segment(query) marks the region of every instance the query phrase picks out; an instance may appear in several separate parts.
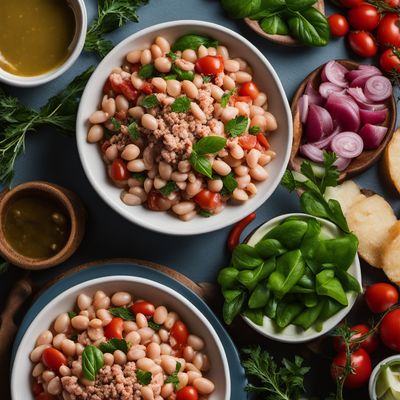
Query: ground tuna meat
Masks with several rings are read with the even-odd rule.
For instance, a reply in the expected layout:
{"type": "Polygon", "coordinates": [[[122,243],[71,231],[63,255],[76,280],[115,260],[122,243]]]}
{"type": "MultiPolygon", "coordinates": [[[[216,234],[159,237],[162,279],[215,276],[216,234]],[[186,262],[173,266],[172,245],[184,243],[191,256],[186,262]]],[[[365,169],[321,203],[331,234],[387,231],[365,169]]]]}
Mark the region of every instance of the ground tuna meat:
{"type": "Polygon", "coordinates": [[[72,400],[138,400],[142,399],[140,388],[142,387],[137,381],[135,372],[136,367],[134,362],[129,362],[123,366],[115,364],[111,366],[104,366],[97,374],[94,385],[88,386],[80,385],[76,376],[70,376],[62,377],[61,382],[64,390],[70,394],[72,400]]]}

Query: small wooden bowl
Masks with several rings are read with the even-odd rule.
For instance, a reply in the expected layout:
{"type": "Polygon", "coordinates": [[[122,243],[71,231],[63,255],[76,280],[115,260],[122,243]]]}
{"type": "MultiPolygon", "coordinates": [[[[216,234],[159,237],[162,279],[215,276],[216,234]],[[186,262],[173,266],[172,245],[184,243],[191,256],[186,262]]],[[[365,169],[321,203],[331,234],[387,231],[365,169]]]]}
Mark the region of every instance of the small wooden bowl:
{"type": "MultiPolygon", "coordinates": [[[[245,18],[244,21],[250,28],[261,36],[272,42],[283,45],[290,46],[299,46],[304,45],[296,39],[289,35],[274,35],[266,33],[261,27],[258,21],[252,20],[249,18],[245,18]]],[[[322,13],[326,12],[325,11],[325,7],[324,0],[317,0],[319,1],[313,6],[322,13]]]]}
{"type": "Polygon", "coordinates": [[[2,257],[12,264],[28,270],[36,270],[45,269],[60,264],[71,256],[78,247],[82,240],[84,235],[86,219],[86,212],[80,200],[77,195],[67,189],[51,183],[39,181],[31,181],[17,186],[9,191],[5,192],[0,199],[0,253],[2,257]],[[15,251],[5,239],[4,228],[5,215],[8,207],[13,201],[28,194],[32,194],[55,201],[64,209],[70,220],[70,234],[66,244],[61,250],[50,258],[40,259],[30,258],[22,255],[15,251]]]}
{"type": "MultiPolygon", "coordinates": [[[[388,116],[382,125],[388,128],[387,134],[378,148],[373,150],[365,150],[357,157],[353,159],[348,167],[342,171],[339,178],[339,183],[362,172],[367,169],[378,160],[392,136],[395,128],[397,113],[396,101],[393,95],[385,101],[388,109],[388,116]]],[[[303,126],[300,120],[300,115],[298,107],[298,101],[303,94],[309,81],[316,90],[321,82],[321,72],[325,64],[323,64],[308,75],[299,86],[294,95],[292,100],[291,107],[293,118],[293,143],[290,161],[291,167],[295,169],[300,163],[299,148],[302,142],[303,126]]],[[[335,60],[350,70],[358,68],[359,63],[349,60],[335,60]]]]}

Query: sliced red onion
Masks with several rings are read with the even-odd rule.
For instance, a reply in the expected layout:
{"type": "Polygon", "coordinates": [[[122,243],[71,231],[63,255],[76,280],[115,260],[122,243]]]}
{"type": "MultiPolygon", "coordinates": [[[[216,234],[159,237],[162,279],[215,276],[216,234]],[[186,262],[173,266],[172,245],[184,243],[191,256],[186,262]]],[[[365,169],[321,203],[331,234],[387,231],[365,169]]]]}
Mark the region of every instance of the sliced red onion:
{"type": "Polygon", "coordinates": [[[364,147],[367,149],[375,149],[379,147],[385,136],[387,132],[388,128],[386,127],[369,124],[365,124],[359,132],[360,137],[364,140],[364,147]]]}
{"type": "Polygon", "coordinates": [[[300,153],[302,154],[312,161],[317,162],[322,162],[324,161],[323,152],[322,150],[312,144],[305,144],[301,146],[300,147],[300,153]]]}
{"type": "Polygon", "coordinates": [[[356,79],[362,77],[367,77],[378,76],[382,75],[381,71],[377,68],[372,66],[366,66],[369,67],[374,67],[366,69],[360,68],[363,65],[360,65],[358,69],[356,69],[349,71],[346,75],[346,79],[352,82],[356,79]]]}
{"type": "Polygon", "coordinates": [[[319,148],[322,149],[327,149],[329,146],[334,136],[335,136],[340,133],[340,129],[338,126],[330,135],[318,141],[313,143],[314,146],[319,148]]]}
{"type": "Polygon", "coordinates": [[[383,110],[387,107],[386,106],[384,103],[380,103],[372,104],[368,102],[368,103],[358,101],[357,104],[359,105],[360,109],[363,109],[371,111],[378,111],[383,110]]]}
{"type": "Polygon", "coordinates": [[[338,157],[334,164],[338,169],[340,171],[342,171],[347,168],[350,164],[352,160],[353,159],[349,159],[342,157],[338,157]]]}
{"type": "Polygon", "coordinates": [[[393,90],[392,85],[389,79],[383,76],[372,76],[365,84],[364,91],[365,95],[370,101],[377,102],[383,101],[389,98],[392,94],[393,90]]]}
{"type": "Polygon", "coordinates": [[[360,115],[361,123],[364,124],[368,124],[377,125],[382,124],[385,120],[387,116],[388,112],[387,108],[386,108],[382,110],[375,111],[360,109],[360,115]]]}
{"type": "Polygon", "coordinates": [[[345,131],[358,132],[360,121],[359,110],[357,106],[352,99],[347,96],[339,95],[332,93],[329,97],[326,104],[326,108],[329,112],[333,120],[336,120],[338,124],[344,132],[345,131]]]}
{"type": "Polygon", "coordinates": [[[375,73],[377,75],[382,75],[382,73],[380,69],[373,65],[365,64],[360,64],[358,67],[359,70],[366,71],[370,71],[371,73],[375,73]]]}
{"type": "Polygon", "coordinates": [[[309,107],[306,125],[306,134],[308,142],[314,142],[319,140],[326,135],[329,135],[333,130],[333,124],[332,117],[326,109],[316,105],[312,103],[309,107]]]}
{"type": "Polygon", "coordinates": [[[344,93],[344,91],[343,87],[338,86],[330,82],[323,82],[319,87],[319,91],[320,95],[324,98],[328,98],[331,93],[335,93],[339,92],[340,93],[344,93]]]}
{"type": "Polygon", "coordinates": [[[315,90],[312,85],[311,82],[308,82],[304,94],[308,95],[309,97],[308,102],[309,100],[309,104],[313,104],[320,105],[320,106],[324,104],[324,100],[318,92],[318,91],[315,90]]]}
{"type": "Polygon", "coordinates": [[[305,95],[301,96],[298,102],[299,111],[300,115],[300,119],[303,124],[306,122],[308,114],[309,102],[309,97],[308,95],[305,95]]]}
{"type": "Polygon", "coordinates": [[[362,152],[364,147],[364,143],[362,138],[358,134],[354,132],[342,132],[335,136],[332,140],[330,145],[332,150],[339,156],[350,159],[359,156],[362,152]]]}
{"type": "Polygon", "coordinates": [[[347,93],[355,100],[358,102],[363,102],[367,103],[369,102],[365,95],[363,91],[360,87],[352,87],[348,89],[347,88],[347,93]]]}
{"type": "Polygon", "coordinates": [[[323,69],[321,76],[326,78],[326,80],[338,86],[343,87],[348,87],[348,83],[345,75],[349,72],[345,66],[333,60],[328,62],[323,69]]]}
{"type": "Polygon", "coordinates": [[[366,76],[360,76],[352,80],[351,84],[350,82],[350,87],[357,87],[364,88],[366,81],[372,76],[368,75],[364,75],[366,76]]]}

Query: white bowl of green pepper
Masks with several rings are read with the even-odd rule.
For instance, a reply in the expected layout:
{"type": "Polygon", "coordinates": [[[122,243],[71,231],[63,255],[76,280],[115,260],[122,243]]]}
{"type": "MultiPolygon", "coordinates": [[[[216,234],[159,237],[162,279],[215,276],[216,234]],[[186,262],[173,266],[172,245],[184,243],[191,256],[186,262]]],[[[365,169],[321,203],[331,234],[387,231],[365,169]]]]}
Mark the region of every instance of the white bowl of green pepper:
{"type": "Polygon", "coordinates": [[[236,247],[233,252],[231,266],[220,271],[218,279],[225,299],[224,310],[224,321],[229,324],[235,316],[241,313],[244,319],[251,327],[264,336],[281,342],[298,343],[312,340],[330,331],[348,314],[361,290],[361,270],[357,253],[358,241],[354,235],[345,232],[329,221],[304,214],[286,214],[275,218],[262,225],[253,232],[246,242],[236,247]]]}

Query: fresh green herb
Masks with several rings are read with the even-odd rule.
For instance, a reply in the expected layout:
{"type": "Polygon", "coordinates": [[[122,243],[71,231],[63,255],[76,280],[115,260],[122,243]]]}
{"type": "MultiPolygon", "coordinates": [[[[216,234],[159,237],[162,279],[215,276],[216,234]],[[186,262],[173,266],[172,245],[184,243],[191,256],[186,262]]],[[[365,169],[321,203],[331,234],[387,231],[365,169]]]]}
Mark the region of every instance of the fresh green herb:
{"type": "Polygon", "coordinates": [[[181,113],[185,113],[189,111],[191,103],[190,99],[186,96],[182,96],[178,98],[177,98],[171,106],[172,111],[174,112],[181,113]]]}
{"type": "Polygon", "coordinates": [[[138,76],[143,79],[147,79],[154,76],[156,71],[154,65],[152,64],[146,64],[142,66],[141,67],[138,72],[138,76]]]}
{"type": "Polygon", "coordinates": [[[165,382],[168,383],[172,383],[174,386],[176,390],[177,386],[178,388],[179,382],[178,374],[181,368],[181,363],[177,361],[175,370],[172,374],[168,376],[165,382]]]}
{"type": "Polygon", "coordinates": [[[266,16],[259,21],[260,26],[264,32],[265,32],[272,35],[288,35],[290,34],[288,26],[286,22],[283,17],[278,14],[272,14],[268,16],[266,16]]]}
{"type": "Polygon", "coordinates": [[[170,75],[166,75],[162,78],[167,81],[168,80],[175,80],[177,79],[177,75],[175,74],[168,74],[170,75]]]}
{"type": "Polygon", "coordinates": [[[140,134],[137,122],[136,121],[132,121],[128,126],[127,129],[132,141],[138,140],[140,136],[140,134]]]}
{"type": "Polygon", "coordinates": [[[37,127],[41,125],[48,125],[68,134],[75,135],[75,130],[76,114],[79,103],[79,99],[94,68],[90,67],[85,72],[78,76],[64,89],[55,96],[49,99],[47,103],[38,111],[30,109],[24,105],[15,97],[6,95],[0,87],[0,183],[9,183],[13,176],[15,162],[19,154],[24,150],[26,134],[30,132],[35,132],[37,127]]]}
{"type": "Polygon", "coordinates": [[[257,386],[253,384],[248,384],[245,391],[265,394],[265,398],[276,400],[297,400],[305,393],[304,384],[304,376],[309,372],[310,368],[303,366],[303,359],[296,355],[293,362],[286,359],[282,359],[282,366],[278,366],[271,355],[267,352],[261,350],[260,346],[243,349],[243,351],[248,357],[242,364],[248,376],[255,378],[257,382],[257,386]]]}
{"type": "Polygon", "coordinates": [[[225,108],[228,104],[231,97],[236,91],[238,89],[234,88],[233,89],[223,94],[221,98],[221,102],[220,103],[223,108],[225,108]]]}
{"type": "Polygon", "coordinates": [[[87,32],[84,49],[90,52],[96,52],[102,59],[113,47],[113,43],[109,40],[104,39],[104,35],[123,26],[129,21],[138,22],[138,18],[136,11],[138,7],[148,2],[148,0],[97,0],[98,7],[97,16],[91,24],[87,32]]]}
{"type": "Polygon", "coordinates": [[[150,383],[152,379],[152,373],[148,371],[145,371],[140,369],[136,369],[136,376],[139,383],[144,386],[150,384],[150,383]]]}
{"type": "Polygon", "coordinates": [[[228,195],[232,193],[238,187],[238,183],[234,177],[233,171],[227,175],[223,177],[222,178],[223,184],[223,188],[221,192],[222,195],[228,195]]]}
{"type": "Polygon", "coordinates": [[[170,51],[165,55],[168,57],[173,61],[176,61],[178,59],[178,55],[171,51],[170,51]]]}
{"type": "Polygon", "coordinates": [[[195,74],[193,71],[187,71],[183,70],[176,66],[176,64],[172,64],[172,66],[171,70],[172,74],[176,75],[176,79],[180,81],[186,80],[193,81],[195,74]]]}
{"type": "Polygon", "coordinates": [[[155,331],[159,331],[161,329],[161,325],[160,325],[156,323],[151,319],[148,322],[148,326],[155,331]]]}
{"type": "Polygon", "coordinates": [[[249,16],[257,12],[261,7],[261,0],[251,0],[247,1],[239,0],[220,0],[223,7],[231,17],[237,19],[241,19],[249,16]]]}
{"type": "Polygon", "coordinates": [[[327,187],[337,185],[337,180],[339,176],[339,172],[334,164],[337,158],[334,153],[324,152],[324,172],[321,178],[316,176],[309,162],[304,161],[301,166],[302,177],[297,180],[292,171],[287,170],[285,173],[281,183],[285,187],[290,191],[297,189],[301,189],[304,191],[300,198],[301,205],[304,212],[315,216],[325,218],[333,222],[337,225],[345,232],[349,232],[348,226],[338,201],[332,199],[328,200],[324,199],[324,194],[327,187]]]}
{"type": "Polygon", "coordinates": [[[225,124],[225,133],[229,134],[232,137],[236,137],[241,135],[246,131],[248,124],[249,120],[248,117],[243,116],[239,116],[229,121],[225,124]]]}
{"type": "Polygon", "coordinates": [[[69,319],[71,319],[75,317],[76,315],[77,317],[77,313],[73,311],[69,311],[68,314],[69,319]]]}
{"type": "Polygon", "coordinates": [[[223,318],[224,322],[228,325],[230,325],[233,321],[239,314],[243,308],[247,300],[247,295],[244,291],[240,291],[240,294],[235,297],[230,301],[225,301],[223,307],[223,318]]]}
{"type": "Polygon", "coordinates": [[[214,215],[213,214],[211,211],[203,209],[201,209],[198,213],[199,215],[203,217],[208,218],[214,215]]]}
{"type": "Polygon", "coordinates": [[[85,378],[91,381],[95,381],[97,372],[103,367],[104,363],[104,357],[102,352],[96,347],[92,345],[88,345],[90,346],[86,346],[82,354],[82,370],[85,378]]]}
{"type": "Polygon", "coordinates": [[[256,135],[259,133],[260,133],[261,130],[259,126],[253,126],[249,128],[249,134],[256,135]]]}
{"type": "Polygon", "coordinates": [[[157,190],[164,196],[168,196],[173,192],[177,190],[177,186],[175,182],[173,181],[169,181],[165,186],[157,190]]]}
{"type": "Polygon", "coordinates": [[[104,353],[114,353],[114,351],[119,350],[123,351],[126,355],[129,349],[128,344],[125,339],[121,339],[113,338],[106,342],[102,342],[99,346],[99,349],[104,353]]]}
{"type": "Polygon", "coordinates": [[[0,259],[0,274],[2,274],[8,271],[9,267],[9,263],[4,260],[1,257],[0,259]]]}
{"type": "Polygon", "coordinates": [[[144,182],[146,178],[146,174],[144,173],[133,173],[131,174],[132,178],[133,178],[143,183],[144,182]]]}
{"type": "Polygon", "coordinates": [[[155,107],[159,105],[160,104],[156,95],[154,94],[150,94],[152,95],[145,96],[142,101],[141,104],[143,107],[147,109],[155,107]]]}
{"type": "Polygon", "coordinates": [[[75,342],[76,342],[78,338],[78,335],[79,334],[75,333],[73,334],[68,338],[71,340],[75,342]]]}
{"type": "Polygon", "coordinates": [[[198,155],[195,151],[192,151],[192,152],[189,159],[191,164],[196,171],[201,174],[210,178],[212,177],[212,166],[210,162],[206,157],[202,155],[198,155]]]}
{"type": "Polygon", "coordinates": [[[113,124],[113,128],[115,131],[119,131],[121,128],[121,122],[114,117],[112,117],[111,120],[112,126],[113,124]]]}
{"type": "Polygon", "coordinates": [[[206,75],[204,76],[203,77],[203,83],[210,83],[213,78],[213,76],[211,75],[206,75]]]}
{"type": "Polygon", "coordinates": [[[218,47],[218,41],[209,37],[200,35],[192,34],[186,34],[177,39],[175,43],[171,46],[173,51],[183,51],[187,49],[192,49],[196,51],[202,45],[208,48],[211,47],[218,47]]]}
{"type": "Polygon", "coordinates": [[[134,321],[135,319],[133,313],[128,309],[124,307],[117,307],[115,308],[111,308],[108,310],[114,317],[118,317],[128,321],[134,321]]]}

